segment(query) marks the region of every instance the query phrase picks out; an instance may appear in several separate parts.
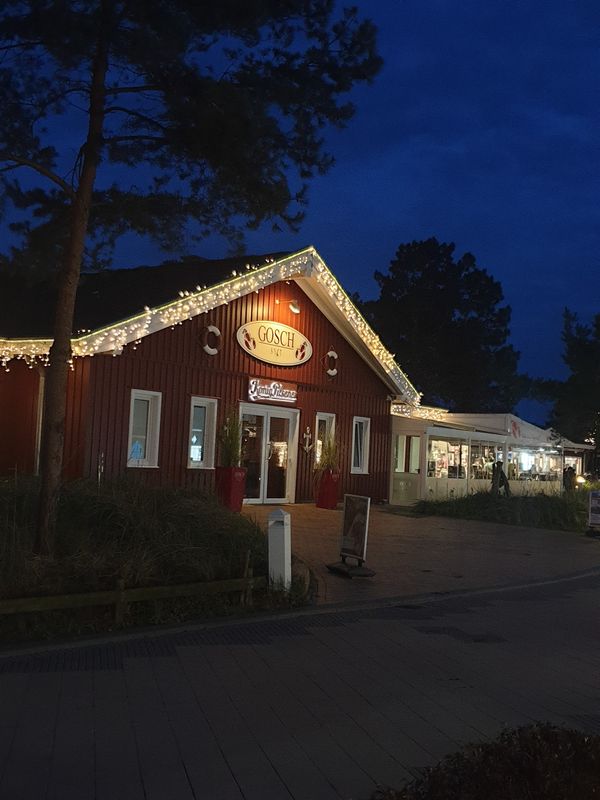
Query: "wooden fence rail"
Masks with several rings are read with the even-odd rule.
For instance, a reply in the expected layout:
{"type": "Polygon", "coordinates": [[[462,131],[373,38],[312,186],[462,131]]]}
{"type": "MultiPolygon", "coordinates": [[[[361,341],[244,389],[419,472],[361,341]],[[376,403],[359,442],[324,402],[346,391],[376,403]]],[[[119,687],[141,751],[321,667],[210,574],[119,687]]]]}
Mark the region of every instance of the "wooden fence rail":
{"type": "Polygon", "coordinates": [[[200,582],[162,586],[125,589],[121,581],[115,589],[96,592],[54,596],[17,598],[0,600],[0,615],[8,615],[62,609],[70,609],[93,606],[115,605],[115,621],[121,624],[128,604],[136,602],[202,595],[226,594],[232,592],[240,592],[248,603],[252,590],[266,587],[267,578],[263,576],[251,577],[210,582],[200,582]]]}

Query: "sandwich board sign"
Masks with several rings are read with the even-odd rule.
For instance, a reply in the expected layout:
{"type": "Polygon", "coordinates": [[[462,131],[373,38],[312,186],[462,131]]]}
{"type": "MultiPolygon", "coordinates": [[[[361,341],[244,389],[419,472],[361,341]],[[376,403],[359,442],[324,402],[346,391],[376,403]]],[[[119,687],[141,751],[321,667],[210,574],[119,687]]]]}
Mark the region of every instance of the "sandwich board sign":
{"type": "Polygon", "coordinates": [[[370,504],[370,497],[345,494],[344,499],[344,505],[341,536],[340,555],[341,561],[327,565],[328,570],[350,577],[371,577],[375,575],[374,571],[364,566],[366,558],[370,504]],[[347,557],[357,561],[356,565],[347,564],[347,557]]]}
{"type": "Polygon", "coordinates": [[[590,491],[589,496],[588,524],[589,528],[600,528],[600,491],[590,491]]]}
{"type": "Polygon", "coordinates": [[[345,494],[344,499],[344,507],[340,556],[350,556],[362,564],[366,561],[366,557],[370,503],[370,498],[361,496],[345,494]]]}

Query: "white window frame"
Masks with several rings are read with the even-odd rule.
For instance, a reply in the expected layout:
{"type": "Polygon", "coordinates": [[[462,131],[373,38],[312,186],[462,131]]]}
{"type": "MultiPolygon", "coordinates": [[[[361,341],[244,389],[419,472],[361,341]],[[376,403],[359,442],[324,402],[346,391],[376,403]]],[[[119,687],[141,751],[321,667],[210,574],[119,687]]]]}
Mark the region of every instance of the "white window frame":
{"type": "Polygon", "coordinates": [[[371,419],[359,416],[353,416],[352,433],[351,466],[351,474],[369,474],[369,460],[370,438],[370,431],[371,419]],[[362,464],[358,465],[354,465],[354,458],[356,439],[356,435],[358,426],[357,423],[364,423],[363,428],[362,451],[362,464]]]}
{"type": "Polygon", "coordinates": [[[162,392],[133,389],[131,391],[127,453],[127,467],[136,468],[158,468],[158,458],[161,414],[162,392]],[[130,459],[129,455],[132,449],[134,404],[136,399],[149,401],[149,408],[147,430],[146,458],[142,459],[130,459]]]}
{"type": "Polygon", "coordinates": [[[405,434],[395,433],[393,443],[394,447],[393,460],[393,471],[397,474],[404,473],[405,469],[406,453],[406,449],[408,440],[408,436],[405,434]],[[400,446],[402,442],[402,447],[400,446]]]}
{"type": "Polygon", "coordinates": [[[317,453],[316,449],[318,440],[319,421],[324,421],[326,425],[326,431],[328,436],[335,436],[336,414],[329,412],[316,412],[315,433],[315,438],[314,442],[315,450],[314,467],[317,468],[320,460],[317,459],[317,453]]]}
{"type": "Polygon", "coordinates": [[[191,396],[187,446],[187,469],[214,469],[217,408],[218,399],[196,396],[191,396]],[[193,413],[195,407],[203,407],[205,410],[204,455],[202,461],[192,461],[190,457],[190,446],[193,422],[193,413]]]}

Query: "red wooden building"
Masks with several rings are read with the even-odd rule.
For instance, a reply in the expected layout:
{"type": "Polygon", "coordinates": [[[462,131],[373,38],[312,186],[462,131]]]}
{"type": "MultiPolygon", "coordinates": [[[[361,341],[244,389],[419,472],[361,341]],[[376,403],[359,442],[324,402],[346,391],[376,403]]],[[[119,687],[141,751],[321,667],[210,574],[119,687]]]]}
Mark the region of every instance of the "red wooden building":
{"type": "MultiPolygon", "coordinates": [[[[342,452],[341,479],[343,492],[370,495],[375,502],[388,499],[390,478],[391,402],[418,404],[418,394],[314,249],[310,248],[291,255],[210,261],[191,259],[159,266],[106,272],[85,277],[79,291],[69,387],[64,460],[65,476],[107,479],[133,472],[154,484],[211,487],[217,458],[216,432],[227,411],[235,407],[243,427],[243,465],[247,467],[247,502],[299,502],[313,499],[313,473],[325,435],[333,430],[342,452]]],[[[26,312],[24,299],[5,292],[0,332],[0,359],[6,371],[0,371],[0,474],[35,473],[40,434],[45,362],[51,342],[48,338],[50,298],[26,312]]]]}

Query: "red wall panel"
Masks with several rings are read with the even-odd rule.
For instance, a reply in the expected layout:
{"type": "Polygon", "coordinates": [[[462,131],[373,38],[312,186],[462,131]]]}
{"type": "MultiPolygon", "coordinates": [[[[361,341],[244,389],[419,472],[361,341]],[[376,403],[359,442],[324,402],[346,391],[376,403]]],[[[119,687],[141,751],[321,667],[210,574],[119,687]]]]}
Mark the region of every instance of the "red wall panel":
{"type": "Polygon", "coordinates": [[[89,380],[91,369],[91,359],[74,359],[73,368],[68,374],[66,418],[63,466],[64,476],[69,479],[81,477],[85,470],[88,447],[88,434],[90,411],[89,380]]]}
{"type": "MultiPolygon", "coordinates": [[[[71,437],[77,444],[82,474],[95,476],[99,460],[103,460],[106,477],[135,471],[152,483],[184,485],[200,488],[212,485],[212,471],[187,469],[187,441],[191,395],[219,398],[219,422],[229,406],[247,400],[248,376],[281,380],[298,384],[298,401],[296,407],[300,409],[300,444],[307,425],[314,434],[316,411],[333,412],[343,455],[342,474],[344,491],[371,495],[376,500],[387,499],[390,443],[389,390],[296,284],[282,282],[213,310],[175,327],[147,336],[137,346],[129,345],[120,356],[101,355],[82,360],[89,366],[73,376],[80,390],[79,417],[76,412],[77,404],[73,400],[70,424],[79,429],[71,437]],[[303,333],[312,344],[313,354],[309,361],[299,366],[279,367],[258,361],[243,351],[237,343],[236,332],[245,322],[267,319],[287,324],[303,333]],[[159,469],[127,470],[126,458],[131,389],[162,391],[159,469]],[[369,417],[371,421],[370,475],[351,475],[349,464],[353,415],[369,417]],[[202,331],[209,324],[217,325],[222,334],[222,348],[216,356],[205,354],[201,342],[202,331]],[[332,348],[338,353],[338,374],[332,378],[326,374],[325,354],[332,348]],[[299,300],[302,312],[295,316],[287,307],[291,298],[299,300]]],[[[296,500],[312,500],[313,457],[299,449],[296,500]]]]}
{"type": "Polygon", "coordinates": [[[23,361],[17,360],[10,363],[10,372],[0,371],[0,475],[31,474],[35,471],[35,450],[40,376],[37,369],[29,369],[23,361]]]}

